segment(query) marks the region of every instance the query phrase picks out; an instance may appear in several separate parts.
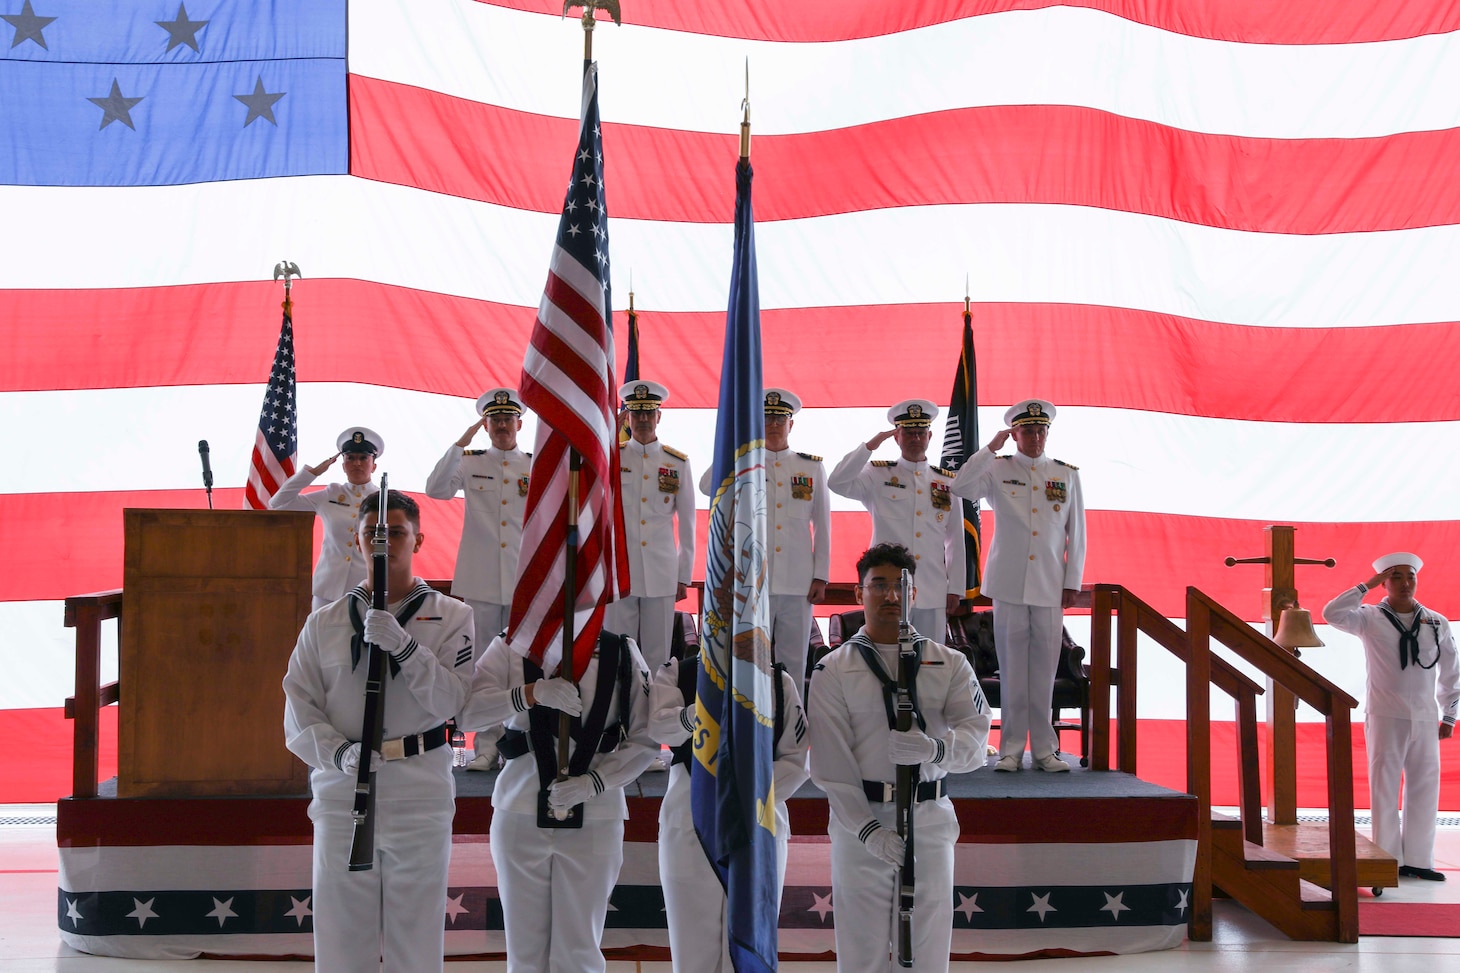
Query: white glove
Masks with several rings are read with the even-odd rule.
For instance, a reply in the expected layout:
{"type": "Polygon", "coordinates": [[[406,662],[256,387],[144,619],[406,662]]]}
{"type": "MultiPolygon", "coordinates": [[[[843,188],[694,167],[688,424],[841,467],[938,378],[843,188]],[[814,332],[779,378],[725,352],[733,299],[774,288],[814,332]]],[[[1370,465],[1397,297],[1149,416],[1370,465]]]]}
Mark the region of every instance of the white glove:
{"type": "MultiPolygon", "coordinates": [[[[363,745],[357,742],[349,745],[340,756],[338,761],[342,771],[348,775],[354,776],[358,773],[363,745]]],[[[381,755],[372,751],[371,771],[378,770],[385,761],[381,755]]]]}
{"type": "Polygon", "coordinates": [[[879,826],[871,831],[863,840],[868,851],[875,857],[894,867],[900,867],[904,864],[905,852],[905,842],[894,830],[879,826]]]}
{"type": "Polygon", "coordinates": [[[548,802],[550,809],[561,812],[583,803],[600,792],[593,776],[583,775],[554,781],[549,788],[548,802]]]}
{"type": "Polygon", "coordinates": [[[380,609],[371,609],[365,616],[363,635],[366,641],[393,655],[404,649],[410,640],[409,635],[390,612],[380,609]]]}
{"type": "Polygon", "coordinates": [[[565,713],[572,717],[580,716],[582,712],[582,701],[579,688],[569,680],[559,677],[554,677],[535,681],[533,690],[534,702],[565,713]]]}
{"type": "Polygon", "coordinates": [[[895,765],[916,765],[933,760],[938,751],[937,743],[918,728],[905,731],[890,731],[889,736],[888,751],[889,757],[895,765]]]}

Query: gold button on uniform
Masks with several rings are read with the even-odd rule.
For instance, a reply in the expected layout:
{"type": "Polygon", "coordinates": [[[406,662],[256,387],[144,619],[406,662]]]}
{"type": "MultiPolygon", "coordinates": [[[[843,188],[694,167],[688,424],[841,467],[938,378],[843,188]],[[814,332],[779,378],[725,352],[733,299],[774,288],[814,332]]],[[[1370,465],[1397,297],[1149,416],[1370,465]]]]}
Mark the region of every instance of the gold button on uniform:
{"type": "Polygon", "coordinates": [[[1032,536],[1038,536],[1039,531],[1035,530],[1031,532],[1032,536]]]}
{"type": "Polygon", "coordinates": [[[1035,555],[1031,554],[1029,557],[1030,560],[1035,560],[1035,555]]]}

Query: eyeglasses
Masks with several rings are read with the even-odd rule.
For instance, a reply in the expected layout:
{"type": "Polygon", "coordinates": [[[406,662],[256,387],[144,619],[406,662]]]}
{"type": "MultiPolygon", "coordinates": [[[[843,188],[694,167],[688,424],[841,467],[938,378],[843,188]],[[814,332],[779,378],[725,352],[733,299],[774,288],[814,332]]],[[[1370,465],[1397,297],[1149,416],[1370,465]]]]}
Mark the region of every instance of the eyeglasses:
{"type": "Polygon", "coordinates": [[[895,593],[900,595],[901,583],[878,580],[857,586],[877,597],[887,597],[895,593]]]}

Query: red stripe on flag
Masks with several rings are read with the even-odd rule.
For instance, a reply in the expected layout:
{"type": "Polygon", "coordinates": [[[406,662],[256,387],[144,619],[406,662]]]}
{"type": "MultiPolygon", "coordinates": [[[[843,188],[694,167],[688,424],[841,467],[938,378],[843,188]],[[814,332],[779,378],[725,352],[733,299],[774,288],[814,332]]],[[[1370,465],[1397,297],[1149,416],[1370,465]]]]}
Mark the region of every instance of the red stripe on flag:
{"type": "MultiPolygon", "coordinates": [[[[1290,234],[1366,232],[1460,223],[1460,182],[1433,178],[1436,166],[1460,166],[1460,129],[1408,132],[1373,138],[1278,139],[1193,132],[1091,108],[1055,105],[1015,105],[937,111],[821,132],[756,136],[757,218],[767,222],[908,206],[1031,203],[1096,207],[1227,229],[1290,234]],[[1272,192],[1271,186],[1302,185],[1304,192],[1272,192]]],[[[571,139],[576,122],[467,101],[437,92],[363,77],[351,77],[351,173],[363,177],[536,212],[559,212],[563,182],[552,151],[571,139]]],[[[635,162],[613,175],[615,217],[660,221],[722,223],[733,209],[733,185],[718,177],[720,163],[735,152],[739,137],[606,122],[603,139],[635,162]]]]}
{"type": "MultiPolygon", "coordinates": [[[[982,15],[1065,6],[1102,11],[1133,22],[1191,36],[1256,44],[1335,44],[1373,42],[1460,30],[1460,10],[1447,3],[1423,2],[1383,4],[1368,0],[1325,0],[1321,3],[1274,3],[1269,0],[1190,0],[1184,3],[1152,3],[1147,0],[899,0],[856,0],[788,3],[783,0],[751,0],[731,5],[688,4],[678,0],[639,0],[625,11],[625,23],[692,33],[781,42],[826,42],[878,36],[982,15]]],[[[562,11],[556,0],[477,0],[491,5],[561,17],[562,11]]]]}
{"type": "MultiPolygon", "coordinates": [[[[1138,310],[1071,304],[985,303],[973,307],[981,404],[1002,406],[1039,387],[1061,403],[1258,421],[1371,423],[1460,420],[1460,395],[1395,395],[1392,389],[1409,387],[1416,360],[1434,375],[1460,374],[1460,322],[1379,327],[1291,329],[1222,324],[1138,310]]],[[[9,335],[8,353],[0,358],[0,391],[263,383],[278,328],[266,315],[276,306],[277,286],[267,281],[163,288],[79,290],[0,290],[0,319],[29,322],[9,335]],[[134,350],[130,355],[57,356],[55,348],[92,346],[102,342],[134,350]],[[207,329],[190,328],[198,319],[211,322],[207,329]]],[[[321,279],[295,284],[311,289],[310,327],[295,335],[300,382],[354,382],[367,373],[376,384],[471,398],[492,385],[517,386],[535,309],[351,280],[321,279]],[[402,320],[430,320],[433,340],[417,343],[412,354],[381,359],[371,350],[396,337],[402,320]]],[[[891,333],[919,333],[957,354],[960,303],[762,309],[763,344],[778,351],[764,362],[765,384],[796,388],[809,408],[884,407],[888,401],[927,395],[926,361],[918,356],[868,354],[891,333]]],[[[648,311],[642,316],[653,337],[642,349],[643,373],[675,376],[675,407],[716,409],[719,359],[704,355],[705,337],[724,328],[724,312],[648,311]]]]}

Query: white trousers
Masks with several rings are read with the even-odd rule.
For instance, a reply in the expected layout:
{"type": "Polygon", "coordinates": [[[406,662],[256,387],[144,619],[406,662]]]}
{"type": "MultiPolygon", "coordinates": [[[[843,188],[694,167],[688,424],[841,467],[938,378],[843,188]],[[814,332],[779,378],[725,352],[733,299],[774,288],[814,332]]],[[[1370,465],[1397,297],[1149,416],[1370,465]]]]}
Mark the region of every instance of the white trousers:
{"type": "MultiPolygon", "coordinates": [[[[496,636],[506,629],[510,614],[510,606],[464,598],[465,603],[472,609],[474,618],[474,659],[480,657],[496,636]]],[[[474,733],[473,748],[475,756],[492,754],[502,734],[502,727],[498,727],[474,733]]]]}
{"type": "Polygon", "coordinates": [[[1062,642],[1063,610],[1058,607],[1044,607],[995,600],[993,604],[993,621],[996,652],[1000,670],[1000,755],[1022,758],[1027,737],[1032,755],[1037,759],[1058,752],[1058,737],[1051,723],[1053,685],[1062,642]]]}
{"type": "Polygon", "coordinates": [[[610,632],[628,636],[635,639],[652,674],[669,660],[675,600],[673,595],[653,598],[629,595],[608,605],[603,626],[610,632]]]}
{"type": "MultiPolygon", "coordinates": [[[[870,854],[856,836],[833,819],[828,828],[831,840],[831,874],[838,973],[884,973],[904,969],[896,964],[896,869],[870,854]]],[[[947,797],[918,805],[915,811],[916,884],[913,917],[913,970],[923,973],[946,973],[949,967],[953,910],[953,862],[959,823],[947,797]]],[[[885,827],[894,827],[894,806],[872,805],[874,814],[885,827]]]]}
{"type": "Polygon", "coordinates": [[[913,608],[909,614],[910,621],[918,633],[941,644],[947,644],[946,605],[935,609],[927,609],[913,608]]]}
{"type": "Polygon", "coordinates": [[[805,698],[805,680],[813,611],[813,607],[803,595],[773,595],[770,600],[771,626],[774,660],[785,665],[803,699],[805,698]]]}
{"type": "MultiPolygon", "coordinates": [[[[662,803],[659,824],[658,861],[667,917],[673,973],[733,973],[728,949],[727,896],[702,847],[690,817],[682,812],[678,816],[687,820],[669,820],[663,809],[672,806],[667,799],[662,803]]],[[[783,890],[789,836],[783,828],[777,839],[778,865],[777,904],[783,890]]],[[[670,788],[689,787],[688,773],[682,764],[671,768],[670,788]]],[[[673,806],[688,809],[688,803],[674,802],[673,806]]]]}
{"type": "Polygon", "coordinates": [[[623,862],[623,819],[587,819],[581,829],[538,829],[535,815],[499,810],[495,812],[490,827],[490,850],[497,873],[506,934],[507,966],[513,973],[603,973],[606,965],[600,946],[611,894],[623,862]]]}
{"type": "Polygon", "coordinates": [[[440,800],[376,802],[375,866],[366,872],[347,870],[353,833],[352,802],[312,800],[308,813],[314,825],[312,910],[314,927],[315,969],[323,973],[357,973],[381,970],[441,971],[443,967],[445,911],[454,801],[440,800]]]}
{"type": "Polygon", "coordinates": [[[1373,841],[1402,865],[1432,869],[1440,786],[1438,720],[1415,720],[1368,715],[1365,724],[1369,775],[1373,841]],[[1403,793],[1403,820],[1399,813],[1401,786],[1403,793]]]}

